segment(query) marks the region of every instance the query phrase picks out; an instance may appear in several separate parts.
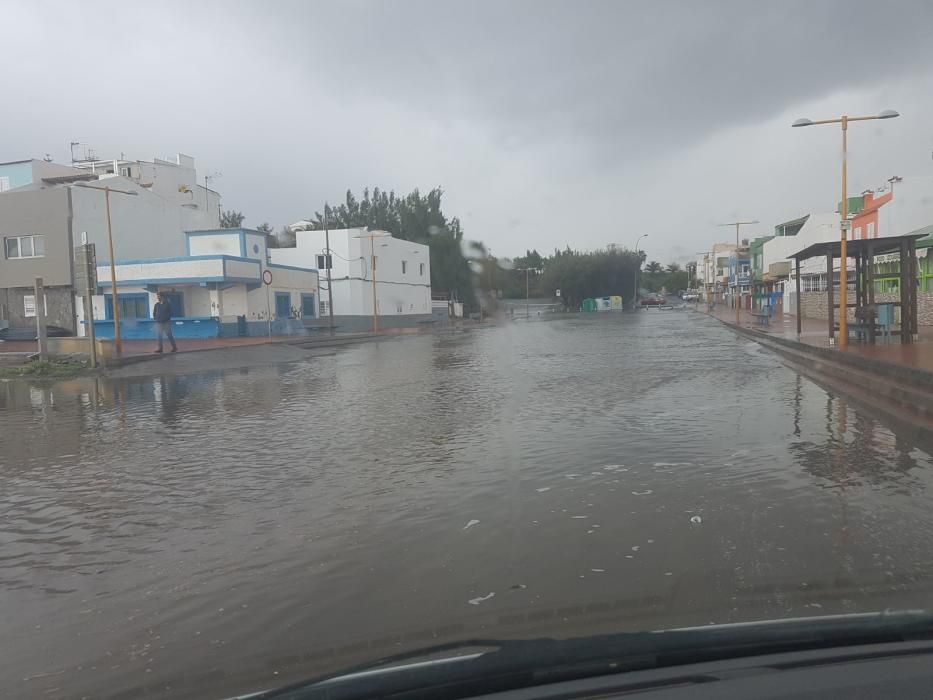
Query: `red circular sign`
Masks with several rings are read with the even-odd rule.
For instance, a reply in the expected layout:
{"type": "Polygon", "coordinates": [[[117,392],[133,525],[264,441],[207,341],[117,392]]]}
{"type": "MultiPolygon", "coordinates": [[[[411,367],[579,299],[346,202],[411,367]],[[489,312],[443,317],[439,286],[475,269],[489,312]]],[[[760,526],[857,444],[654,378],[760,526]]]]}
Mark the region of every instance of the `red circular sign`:
{"type": "Polygon", "coordinates": [[[262,278],[264,284],[268,286],[272,284],[273,278],[272,274],[270,270],[267,269],[263,271],[262,278]]]}

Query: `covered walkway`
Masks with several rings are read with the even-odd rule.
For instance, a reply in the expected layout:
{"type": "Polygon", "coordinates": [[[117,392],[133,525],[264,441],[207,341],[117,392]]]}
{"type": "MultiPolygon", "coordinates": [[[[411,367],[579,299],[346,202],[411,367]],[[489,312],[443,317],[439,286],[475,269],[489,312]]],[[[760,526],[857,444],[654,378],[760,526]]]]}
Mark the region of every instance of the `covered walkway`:
{"type": "MultiPolygon", "coordinates": [[[[924,237],[924,233],[907,235],[853,240],[847,241],[847,259],[840,264],[847,264],[848,257],[854,259],[854,302],[847,300],[846,309],[854,309],[854,321],[847,324],[851,329],[863,330],[869,344],[874,344],[879,331],[879,321],[893,325],[893,311],[890,318],[883,317],[875,301],[875,256],[893,253],[899,254],[900,297],[898,301],[883,303],[900,309],[900,325],[891,333],[899,335],[901,344],[913,343],[918,334],[917,305],[917,271],[916,240],[924,237]]],[[[827,331],[832,343],[835,339],[838,324],[835,294],[839,292],[835,276],[834,263],[841,256],[841,240],[813,244],[789,257],[794,262],[795,272],[796,325],[798,335],[802,335],[803,325],[800,306],[801,292],[801,262],[815,257],[826,257],[827,298],[827,331]]]]}

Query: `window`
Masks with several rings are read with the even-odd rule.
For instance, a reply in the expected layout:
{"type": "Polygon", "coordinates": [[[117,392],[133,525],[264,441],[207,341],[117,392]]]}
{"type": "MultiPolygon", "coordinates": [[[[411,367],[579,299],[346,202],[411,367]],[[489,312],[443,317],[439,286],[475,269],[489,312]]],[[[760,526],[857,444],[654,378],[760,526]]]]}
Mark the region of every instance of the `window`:
{"type": "Polygon", "coordinates": [[[396,305],[397,311],[399,314],[403,313],[403,306],[401,303],[397,303],[396,305]]]}
{"type": "Polygon", "coordinates": [[[124,176],[125,177],[131,177],[132,173],[131,168],[128,166],[121,166],[120,169],[120,175],[124,176]]]}
{"type": "Polygon", "coordinates": [[[422,276],[424,275],[424,263],[420,263],[419,266],[419,275],[422,276]]]}
{"type": "Polygon", "coordinates": [[[171,309],[172,318],[185,317],[184,308],[183,294],[180,292],[163,292],[165,298],[171,309]]]}
{"type": "MultiPolygon", "coordinates": [[[[119,294],[119,312],[121,321],[127,319],[145,319],[150,317],[149,308],[149,295],[146,293],[132,293],[128,294],[119,294]]],[[[109,294],[105,296],[105,318],[108,320],[113,320],[113,296],[109,294]]]]}
{"type": "Polygon", "coordinates": [[[856,239],[861,239],[862,237],[862,231],[861,227],[856,227],[854,230],[854,234],[853,238],[856,239]]]}
{"type": "Polygon", "coordinates": [[[5,238],[5,255],[9,259],[44,257],[45,253],[44,240],[44,235],[28,235],[30,236],[9,237],[5,238]]]}
{"type": "Polygon", "coordinates": [[[875,238],[875,226],[874,222],[867,223],[867,231],[866,238],[875,238]]]}
{"type": "Polygon", "coordinates": [[[403,260],[401,262],[402,274],[406,274],[407,270],[407,261],[403,260]]]}
{"type": "MultiPolygon", "coordinates": [[[[24,295],[23,299],[24,301],[24,317],[29,318],[34,318],[36,315],[36,303],[34,295],[24,295]]],[[[46,316],[48,316],[48,297],[44,296],[44,311],[46,316]]]]}
{"type": "Polygon", "coordinates": [[[329,316],[329,308],[328,301],[324,300],[321,300],[319,305],[320,311],[320,316],[322,317],[329,316]]]}
{"type": "Polygon", "coordinates": [[[0,193],[10,189],[10,179],[8,176],[0,177],[0,193]]]}

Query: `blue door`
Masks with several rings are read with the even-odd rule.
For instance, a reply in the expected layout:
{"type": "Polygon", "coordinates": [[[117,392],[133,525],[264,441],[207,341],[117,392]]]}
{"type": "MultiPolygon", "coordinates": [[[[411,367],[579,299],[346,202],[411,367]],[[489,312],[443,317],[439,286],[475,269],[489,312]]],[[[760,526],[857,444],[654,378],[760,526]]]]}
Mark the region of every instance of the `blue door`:
{"type": "Polygon", "coordinates": [[[316,303],[314,294],[303,293],[301,296],[301,302],[302,304],[301,309],[303,318],[316,318],[316,303]]]}
{"type": "Polygon", "coordinates": [[[275,314],[277,319],[289,319],[291,310],[290,299],[290,293],[276,292],[275,295],[275,314]]]}

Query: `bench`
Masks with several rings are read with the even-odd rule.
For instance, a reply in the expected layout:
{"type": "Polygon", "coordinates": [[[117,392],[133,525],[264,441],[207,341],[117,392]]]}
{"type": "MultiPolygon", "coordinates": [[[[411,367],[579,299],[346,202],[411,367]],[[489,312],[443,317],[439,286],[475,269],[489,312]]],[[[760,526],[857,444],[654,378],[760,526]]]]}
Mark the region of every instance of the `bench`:
{"type": "Polygon", "coordinates": [[[758,325],[765,326],[769,326],[772,313],[771,312],[771,306],[765,306],[761,312],[752,312],[751,315],[755,318],[758,325]]]}

